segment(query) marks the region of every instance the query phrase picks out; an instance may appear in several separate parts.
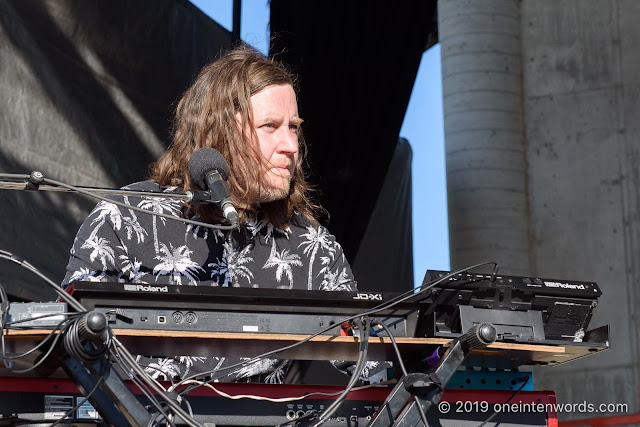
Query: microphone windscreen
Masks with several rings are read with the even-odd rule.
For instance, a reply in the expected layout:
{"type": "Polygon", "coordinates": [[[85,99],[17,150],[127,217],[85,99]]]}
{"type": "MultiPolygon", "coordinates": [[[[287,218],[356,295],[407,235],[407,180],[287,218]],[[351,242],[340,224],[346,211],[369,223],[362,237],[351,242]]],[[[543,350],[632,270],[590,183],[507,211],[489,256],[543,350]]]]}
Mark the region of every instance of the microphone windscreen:
{"type": "Polygon", "coordinates": [[[204,183],[204,178],[207,173],[213,170],[217,170],[225,181],[229,178],[229,167],[223,155],[216,149],[209,147],[204,147],[195,151],[190,157],[188,166],[191,178],[201,189],[205,190],[207,189],[204,183]]]}

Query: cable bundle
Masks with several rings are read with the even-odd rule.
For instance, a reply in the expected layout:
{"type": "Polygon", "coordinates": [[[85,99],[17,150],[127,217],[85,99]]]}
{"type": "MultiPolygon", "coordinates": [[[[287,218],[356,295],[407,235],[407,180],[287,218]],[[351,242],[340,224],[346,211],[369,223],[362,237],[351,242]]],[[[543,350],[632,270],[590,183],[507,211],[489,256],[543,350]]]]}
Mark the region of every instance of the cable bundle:
{"type": "MultiPolygon", "coordinates": [[[[201,426],[193,418],[191,413],[182,408],[183,404],[189,406],[185,396],[196,387],[204,386],[222,376],[220,370],[203,373],[185,378],[174,384],[167,391],[162,385],[147,374],[109,329],[103,314],[95,312],[89,313],[70,295],[28,263],[17,258],[8,252],[0,250],[0,257],[16,263],[42,278],[62,296],[76,312],[63,313],[68,317],[60,322],[43,341],[28,351],[19,355],[7,356],[5,346],[4,331],[8,326],[9,301],[4,289],[0,285],[0,324],[2,353],[1,357],[6,367],[15,373],[23,373],[35,370],[39,372],[57,368],[55,364],[48,366],[50,360],[59,358],[62,346],[70,357],[86,363],[97,363],[104,358],[103,370],[93,389],[88,392],[83,400],[52,425],[57,424],[76,410],[95,393],[106,376],[111,365],[117,365],[152,403],[148,409],[150,413],[149,426],[163,424],[174,425],[177,419],[189,426],[201,426]],[[13,361],[27,356],[40,349],[43,353],[30,368],[16,371],[13,361]],[[211,375],[209,382],[198,381],[197,377],[211,375]],[[181,386],[185,386],[181,391],[175,392],[181,386]]],[[[367,359],[369,331],[372,327],[385,329],[395,350],[400,368],[406,374],[399,350],[390,330],[383,323],[372,325],[369,316],[392,307],[428,290],[455,275],[489,264],[494,264],[493,277],[497,274],[497,263],[482,263],[453,272],[441,278],[404,293],[385,303],[331,325],[297,343],[281,348],[224,368],[224,370],[236,368],[296,347],[346,322],[353,325],[359,333],[359,356],[349,382],[345,389],[328,408],[320,413],[312,413],[292,422],[299,424],[317,418],[314,427],[320,426],[333,415],[362,374],[367,359]]],[[[303,399],[307,395],[287,398],[293,400],[303,399]]],[[[10,324],[15,327],[21,321],[15,321],[10,324]]],[[[241,396],[252,398],[261,398],[254,396],[241,396]]],[[[424,413],[420,417],[425,420],[424,413]]]]}

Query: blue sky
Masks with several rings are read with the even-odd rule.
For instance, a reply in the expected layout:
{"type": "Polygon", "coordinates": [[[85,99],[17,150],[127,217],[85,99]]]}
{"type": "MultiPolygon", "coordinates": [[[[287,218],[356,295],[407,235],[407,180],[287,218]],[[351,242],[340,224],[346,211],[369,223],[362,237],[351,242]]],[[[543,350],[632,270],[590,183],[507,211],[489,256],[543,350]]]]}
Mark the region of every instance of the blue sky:
{"type": "MultiPolygon", "coordinates": [[[[440,46],[436,45],[424,53],[400,134],[410,142],[413,151],[412,174],[414,281],[416,285],[420,285],[427,269],[448,270],[450,265],[449,254],[444,148],[444,140],[440,54],[440,46]]],[[[241,18],[241,38],[264,53],[268,53],[269,29],[269,8],[267,0],[243,0],[241,18]]],[[[233,0],[191,0],[197,7],[225,28],[231,31],[233,0]]]]}

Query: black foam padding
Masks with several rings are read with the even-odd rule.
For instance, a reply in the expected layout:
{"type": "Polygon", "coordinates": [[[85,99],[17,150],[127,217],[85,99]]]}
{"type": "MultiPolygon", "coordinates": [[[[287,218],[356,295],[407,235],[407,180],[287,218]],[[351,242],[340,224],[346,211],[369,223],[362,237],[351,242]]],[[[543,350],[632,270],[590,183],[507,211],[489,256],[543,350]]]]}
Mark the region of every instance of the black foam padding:
{"type": "Polygon", "coordinates": [[[229,178],[229,167],[223,155],[216,149],[209,147],[204,147],[195,151],[189,159],[189,172],[192,179],[200,188],[206,190],[204,179],[205,174],[216,169],[225,181],[229,178]]]}

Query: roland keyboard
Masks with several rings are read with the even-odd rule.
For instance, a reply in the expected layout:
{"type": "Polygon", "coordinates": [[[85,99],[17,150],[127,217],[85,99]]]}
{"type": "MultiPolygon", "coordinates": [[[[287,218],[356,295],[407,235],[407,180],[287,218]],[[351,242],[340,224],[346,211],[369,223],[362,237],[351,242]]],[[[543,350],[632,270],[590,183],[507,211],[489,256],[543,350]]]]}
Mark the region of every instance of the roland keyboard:
{"type": "MultiPolygon", "coordinates": [[[[348,328],[342,328],[344,320],[383,305],[399,295],[395,293],[290,290],[282,289],[238,288],[207,286],[133,284],[112,282],[74,282],[71,292],[87,310],[96,310],[105,314],[112,329],[128,329],[215,332],[277,333],[282,334],[313,334],[331,325],[336,325],[333,329],[326,331],[325,335],[346,335],[348,328]]],[[[414,337],[422,304],[413,300],[400,303],[392,307],[376,311],[369,316],[372,322],[384,323],[395,337],[414,337]]],[[[378,336],[387,336],[385,330],[379,330],[378,336]]]]}

